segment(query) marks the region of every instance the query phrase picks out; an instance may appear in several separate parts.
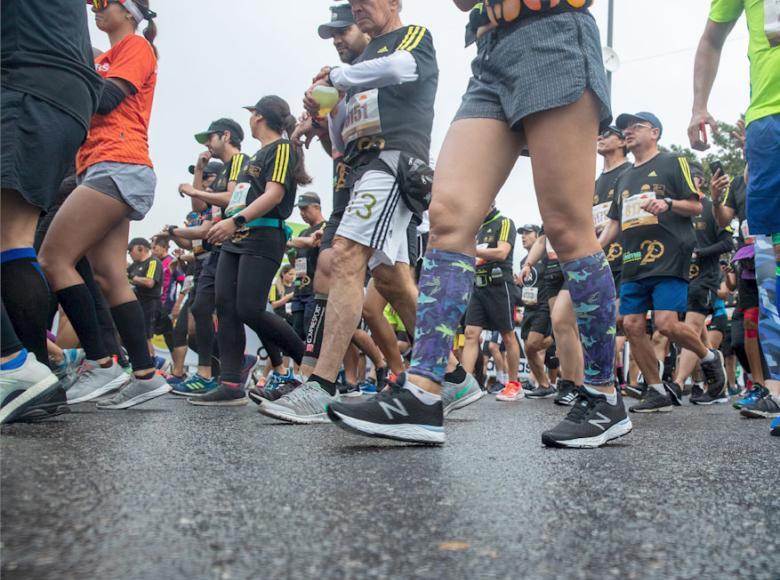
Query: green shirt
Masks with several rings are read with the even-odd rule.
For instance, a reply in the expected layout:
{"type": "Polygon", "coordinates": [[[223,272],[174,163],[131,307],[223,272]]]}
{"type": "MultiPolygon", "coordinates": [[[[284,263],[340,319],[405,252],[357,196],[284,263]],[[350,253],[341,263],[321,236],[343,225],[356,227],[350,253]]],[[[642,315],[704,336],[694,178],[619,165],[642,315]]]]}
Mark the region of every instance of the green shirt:
{"type": "Polygon", "coordinates": [[[755,120],[780,113],[780,27],[778,21],[776,0],[712,0],[709,19],[717,23],[724,23],[736,21],[744,10],[746,14],[749,36],[748,56],[750,61],[751,91],[751,102],[746,115],[746,123],[749,124],[755,120]]]}

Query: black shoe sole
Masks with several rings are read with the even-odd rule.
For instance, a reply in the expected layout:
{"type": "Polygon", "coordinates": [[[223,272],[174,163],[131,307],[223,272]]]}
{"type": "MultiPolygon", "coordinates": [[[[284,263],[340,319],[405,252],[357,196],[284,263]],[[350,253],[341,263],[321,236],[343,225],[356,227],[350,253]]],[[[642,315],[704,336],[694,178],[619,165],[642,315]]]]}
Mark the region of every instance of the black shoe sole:
{"type": "Polygon", "coordinates": [[[26,403],[12,414],[3,424],[7,424],[21,422],[39,422],[71,411],[67,406],[67,396],[65,390],[58,381],[39,395],[26,403]]]}

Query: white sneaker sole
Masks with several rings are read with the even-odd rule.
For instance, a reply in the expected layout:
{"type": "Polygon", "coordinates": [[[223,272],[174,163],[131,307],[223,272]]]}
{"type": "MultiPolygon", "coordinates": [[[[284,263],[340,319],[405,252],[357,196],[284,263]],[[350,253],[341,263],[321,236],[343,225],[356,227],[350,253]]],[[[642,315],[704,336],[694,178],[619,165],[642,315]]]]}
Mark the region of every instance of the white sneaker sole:
{"type": "Polygon", "coordinates": [[[264,401],[258,408],[259,412],[266,416],[289,423],[306,425],[311,424],[324,424],[330,422],[326,411],[313,415],[304,416],[295,414],[286,408],[269,401],[264,401]]]}
{"type": "Polygon", "coordinates": [[[349,431],[374,437],[387,438],[407,442],[429,444],[443,444],[445,440],[445,433],[443,427],[408,424],[397,424],[393,425],[377,424],[353,418],[332,410],[332,412],[338,419],[335,424],[349,431]]]}
{"type": "Polygon", "coordinates": [[[187,400],[188,403],[195,406],[207,406],[230,407],[243,406],[248,404],[249,400],[247,397],[223,401],[216,401],[200,400],[205,395],[199,395],[197,396],[193,396],[187,400]]]}
{"type": "Polygon", "coordinates": [[[4,424],[9,419],[13,418],[13,416],[18,409],[45,392],[52,386],[57,384],[58,380],[54,374],[50,374],[39,382],[28,388],[21,394],[16,397],[0,410],[0,424],[4,424]]]}
{"type": "Polygon", "coordinates": [[[480,400],[485,396],[485,392],[478,388],[477,390],[466,396],[452,402],[448,407],[444,409],[443,415],[446,417],[453,411],[464,408],[480,400]]]}
{"type": "Polygon", "coordinates": [[[97,403],[96,405],[98,409],[105,410],[123,410],[131,407],[136,406],[153,399],[167,394],[172,389],[167,383],[155,389],[155,390],[140,394],[133,398],[115,405],[97,403]]]}
{"type": "Polygon", "coordinates": [[[595,448],[600,447],[613,440],[617,439],[626,435],[632,431],[633,427],[629,417],[612,426],[600,435],[595,437],[574,439],[563,441],[556,441],[549,443],[544,444],[558,447],[575,448],[595,448]]]}
{"type": "Polygon", "coordinates": [[[505,396],[500,394],[496,396],[496,400],[498,401],[509,402],[516,401],[520,400],[524,398],[524,394],[525,393],[521,392],[514,396],[505,396]]]}
{"type": "Polygon", "coordinates": [[[117,377],[105,385],[86,395],[74,399],[68,398],[67,402],[69,405],[76,404],[93,400],[113,391],[120,389],[131,381],[132,377],[122,372],[122,375],[117,377]]]}

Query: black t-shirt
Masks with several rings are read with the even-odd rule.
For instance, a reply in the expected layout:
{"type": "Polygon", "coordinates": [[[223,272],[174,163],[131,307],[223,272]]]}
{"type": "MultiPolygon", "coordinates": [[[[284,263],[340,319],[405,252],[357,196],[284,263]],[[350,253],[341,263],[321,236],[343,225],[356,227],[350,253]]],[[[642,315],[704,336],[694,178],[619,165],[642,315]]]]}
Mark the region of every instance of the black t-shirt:
{"type": "MultiPolygon", "coordinates": [[[[246,168],[249,161],[249,156],[243,153],[236,153],[228,162],[223,164],[210,188],[214,192],[219,193],[223,193],[227,191],[230,182],[237,182],[239,178],[246,168]]],[[[211,218],[215,223],[225,218],[225,210],[216,206],[210,206],[211,214],[211,218]]],[[[213,245],[204,241],[203,246],[206,251],[210,251],[215,247],[219,248],[223,244],[217,244],[213,245]]]]}
{"type": "Polygon", "coordinates": [[[347,94],[347,119],[342,130],[342,134],[346,147],[346,159],[351,160],[363,151],[402,150],[428,163],[430,156],[431,133],[434,116],[434,105],[439,73],[432,36],[426,27],[409,25],[371,40],[368,46],[354,64],[388,56],[400,50],[409,52],[416,60],[418,77],[415,81],[380,88],[364,87],[350,88],[347,94]]]}
{"type": "Polygon", "coordinates": [[[8,0],[1,3],[1,16],[0,83],[3,87],[32,95],[53,105],[75,118],[88,130],[92,116],[97,108],[103,87],[103,81],[95,70],[87,22],[87,11],[85,5],[73,0],[48,0],[44,3],[18,0],[8,0]]]}
{"type": "MultiPolygon", "coordinates": [[[[543,283],[544,267],[541,262],[535,266],[530,268],[528,279],[523,284],[519,286],[519,293],[520,299],[518,304],[522,304],[527,312],[534,311],[543,308],[549,308],[543,292],[543,283]]],[[[521,270],[527,260],[527,256],[521,260],[521,270]]]]}
{"type": "Polygon", "coordinates": [[[281,261],[285,251],[286,237],[282,222],[292,214],[297,188],[294,171],[297,160],[295,149],[289,140],[282,138],[263,147],[250,158],[246,167],[239,177],[230,202],[224,213],[228,217],[232,217],[253,202],[263,194],[269,182],[275,182],[283,186],[285,193],[280,203],[268,211],[260,220],[267,219],[277,220],[277,225],[270,227],[266,225],[254,226],[253,219],[235,233],[231,239],[224,243],[223,250],[235,253],[242,253],[262,256],[281,261]]]}
{"type": "Polygon", "coordinates": [[[128,278],[132,280],[132,278],[137,276],[154,280],[154,285],[151,289],[140,285],[133,285],[136,296],[140,300],[160,299],[162,294],[163,270],[162,264],[158,258],[151,256],[146,260],[130,264],[127,268],[128,278]]]}
{"type": "MultiPolygon", "coordinates": [[[[598,234],[600,233],[608,221],[608,217],[609,209],[614,198],[615,188],[615,184],[618,178],[627,170],[631,167],[631,163],[626,162],[614,168],[608,172],[602,172],[596,181],[593,205],[593,222],[598,234]]],[[[606,253],[612,272],[618,272],[622,270],[622,263],[623,249],[619,237],[615,242],[611,243],[606,253]]]]}
{"type": "Polygon", "coordinates": [[[747,222],[746,203],[746,184],[743,176],[737,176],[732,181],[722,201],[723,206],[733,209],[739,222],[738,237],[738,244],[740,248],[745,245],[745,234],[749,234],[749,227],[747,222]]]}
{"type": "Polygon", "coordinates": [[[655,216],[640,208],[649,199],[663,199],[668,197],[677,200],[699,200],[699,195],[693,184],[688,163],[685,158],[671,153],[660,153],[643,165],[631,167],[619,177],[615,185],[616,196],[609,211],[609,218],[620,222],[624,249],[623,264],[623,281],[631,281],[658,276],[676,277],[688,280],[692,251],[696,242],[691,218],[679,215],[671,210],[655,216]]]}
{"type": "Polygon", "coordinates": [[[512,276],[513,255],[515,242],[517,236],[515,226],[511,219],[501,215],[499,211],[494,209],[486,217],[476,237],[477,247],[482,246],[488,248],[498,248],[498,242],[505,242],[510,244],[511,248],[509,253],[505,259],[501,261],[486,262],[476,268],[477,275],[491,275],[491,271],[496,268],[500,268],[506,281],[510,281],[512,276]]]}
{"type": "MultiPolygon", "coordinates": [[[[293,263],[296,271],[295,290],[295,296],[301,298],[313,295],[313,284],[319,252],[319,247],[297,249],[295,253],[295,259],[293,263]]],[[[319,223],[301,231],[300,237],[311,237],[316,232],[324,228],[326,222],[319,223]]]]}
{"type": "Polygon", "coordinates": [[[701,214],[693,218],[693,222],[696,239],[696,258],[692,260],[689,275],[692,284],[701,284],[715,291],[719,287],[721,275],[719,259],[722,254],[733,250],[733,245],[732,241],[733,233],[730,227],[720,228],[715,220],[712,209],[712,201],[707,197],[702,197],[701,201],[703,209],[701,214]]]}

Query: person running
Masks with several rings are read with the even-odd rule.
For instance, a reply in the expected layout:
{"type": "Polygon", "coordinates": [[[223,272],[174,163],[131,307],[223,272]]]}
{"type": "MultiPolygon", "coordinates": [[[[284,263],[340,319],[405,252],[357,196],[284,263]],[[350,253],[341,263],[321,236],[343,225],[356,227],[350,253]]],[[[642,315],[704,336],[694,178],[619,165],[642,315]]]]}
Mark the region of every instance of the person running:
{"type": "Polygon", "coordinates": [[[65,392],[49,368],[46,336],[48,312],[49,291],[33,247],[36,224],[41,213],[50,209],[62,183],[72,166],[77,150],[86,137],[92,116],[101,105],[102,81],[94,68],[86,14],[83,4],[67,0],[53,0],[44,5],[20,2],[2,2],[1,9],[0,111],[2,138],[2,156],[0,162],[0,274],[3,278],[0,367],[0,423],[8,423],[57,408],[65,402],[65,392]]]}
{"type": "Polygon", "coordinates": [[[151,341],[154,335],[155,321],[160,310],[164,272],[160,260],[151,253],[151,244],[147,239],[138,237],[131,240],[128,245],[128,252],[132,262],[127,268],[127,276],[143,312],[143,324],[146,338],[148,342],[150,356],[154,357],[154,347],[151,341]]]}
{"type": "Polygon", "coordinates": [[[296,122],[286,101],[275,95],[262,97],[254,106],[245,107],[251,112],[250,124],[253,137],[263,145],[249,160],[247,167],[241,175],[225,210],[225,218],[212,226],[207,239],[212,244],[223,243],[216,278],[216,305],[219,325],[217,335],[220,353],[221,371],[219,387],[199,397],[187,399],[193,405],[234,406],[248,403],[241,376],[246,340],[244,324],[250,327],[265,345],[275,344],[300,365],[304,345],[287,323],[265,309],[270,289],[285,252],[288,236],[284,220],[291,215],[298,185],[310,184],[311,178],[306,174],[302,149],[292,144],[283,134],[293,134],[296,122]]]}
{"type": "MultiPolygon", "coordinates": [[[[430,238],[420,282],[414,351],[410,370],[397,389],[358,405],[330,404],[329,416],[337,425],[369,435],[429,443],[445,442],[440,393],[455,330],[467,302],[474,278],[474,238],[489,207],[525,148],[530,154],[541,215],[570,286],[585,351],[586,385],[569,415],[554,429],[542,434],[545,444],[563,446],[597,446],[631,431],[631,425],[614,385],[615,290],[609,266],[593,231],[590,198],[581,195],[594,186],[595,135],[610,119],[608,90],[602,62],[598,29],[585,1],[537,4],[521,11],[517,0],[489,1],[475,11],[474,30],[479,49],[466,95],[446,138],[437,163],[430,209],[430,238]]],[[[454,0],[461,11],[472,10],[472,0],[454,0]]]]}
{"type": "Polygon", "coordinates": [[[621,235],[624,250],[620,310],[633,355],[649,387],[640,403],[630,408],[631,412],[642,413],[671,411],[673,405],[681,404],[682,393],[676,384],[662,382],[658,360],[647,335],[646,318],[648,311],[653,311],[655,329],[667,339],[693,352],[698,358],[708,383],[710,397],[719,397],[727,389],[722,353],[707,348],[701,339],[701,334],[678,320],[678,314],[687,312],[688,277],[696,239],[692,219],[703,211],[700,197],[691,177],[689,164],[683,156],[658,151],[658,143],[664,127],[653,113],[621,114],[615,124],[623,131],[627,146],[635,158],[634,166],[620,176],[615,185],[616,195],[609,210],[607,223],[599,239],[605,247],[621,235]]]}
{"type": "Polygon", "coordinates": [[[147,0],[126,0],[122,3],[95,0],[92,7],[97,27],[108,35],[112,48],[94,58],[97,71],[106,80],[103,99],[106,103],[93,118],[87,139],[78,152],[76,164],[79,185],[68,197],[55,217],[41,247],[41,263],[52,288],[78,335],[87,357],[77,382],[68,393],[70,403],[88,401],[119,388],[118,394],[97,403],[98,409],[126,409],[167,393],[170,389],[164,378],[156,374],[143,327],[138,323],[145,318],[141,307],[127,282],[125,260],[130,221],[143,219],[153,203],[156,178],[149,155],[148,129],[157,76],[157,53],[153,44],[157,31],[147,0]],[[74,266],[84,255],[88,256],[105,296],[134,371],[129,376],[110,358],[101,338],[94,305],[87,287],[74,266]],[[143,37],[135,33],[142,21],[147,21],[143,37]]]}

